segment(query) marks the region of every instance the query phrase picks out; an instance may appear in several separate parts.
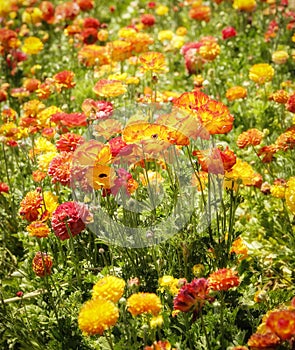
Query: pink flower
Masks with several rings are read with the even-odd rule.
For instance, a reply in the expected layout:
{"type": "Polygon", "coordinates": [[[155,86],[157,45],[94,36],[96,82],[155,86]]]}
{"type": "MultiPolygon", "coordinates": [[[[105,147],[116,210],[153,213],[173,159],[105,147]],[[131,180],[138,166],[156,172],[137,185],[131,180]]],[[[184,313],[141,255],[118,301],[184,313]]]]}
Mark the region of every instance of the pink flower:
{"type": "Polygon", "coordinates": [[[61,204],[57,208],[53,213],[52,218],[52,228],[56,236],[62,240],[69,239],[70,237],[70,233],[73,237],[82,232],[85,228],[85,222],[89,220],[91,215],[87,209],[86,206],[72,201],[73,202],[66,202],[61,204]]]}
{"type": "Polygon", "coordinates": [[[238,34],[237,33],[234,27],[229,26],[229,27],[224,28],[222,31],[222,36],[223,40],[230,39],[228,38],[234,37],[238,34]]]}

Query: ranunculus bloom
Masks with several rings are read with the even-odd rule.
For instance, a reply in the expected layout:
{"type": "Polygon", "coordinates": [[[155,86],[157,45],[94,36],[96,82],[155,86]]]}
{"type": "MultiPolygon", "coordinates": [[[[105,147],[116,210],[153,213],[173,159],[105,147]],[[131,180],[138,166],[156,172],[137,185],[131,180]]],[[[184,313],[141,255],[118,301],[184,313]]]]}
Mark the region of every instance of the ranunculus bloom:
{"type": "Polygon", "coordinates": [[[69,186],[70,184],[70,180],[72,161],[73,156],[71,152],[64,152],[64,151],[59,154],[55,156],[52,160],[49,165],[48,171],[48,175],[52,178],[52,183],[60,182],[63,186],[69,186]]]}
{"type": "Polygon", "coordinates": [[[9,193],[9,187],[6,183],[2,182],[0,182],[0,194],[3,193],[9,193]]]}
{"type": "Polygon", "coordinates": [[[274,71],[273,67],[266,63],[262,63],[260,64],[256,64],[251,67],[249,73],[249,78],[253,81],[261,85],[267,82],[271,81],[274,75],[274,71]]]}
{"type": "Polygon", "coordinates": [[[233,27],[230,26],[225,28],[222,31],[222,36],[223,40],[230,39],[228,38],[235,37],[237,34],[236,29],[233,27]]]}
{"type": "Polygon", "coordinates": [[[192,19],[196,19],[194,20],[209,22],[211,15],[211,10],[209,6],[203,5],[202,5],[195,7],[191,8],[189,12],[189,17],[192,19]]]}
{"type": "Polygon", "coordinates": [[[273,333],[269,331],[263,334],[257,333],[252,334],[247,344],[250,348],[251,349],[273,349],[278,345],[279,345],[281,341],[280,338],[273,333]]]}
{"type": "Polygon", "coordinates": [[[292,94],[289,98],[286,104],[286,110],[292,113],[295,113],[295,94],[292,94]]]}
{"type": "Polygon", "coordinates": [[[127,306],[128,310],[132,315],[132,316],[136,316],[147,313],[147,314],[151,314],[155,316],[158,315],[161,310],[162,307],[160,299],[155,293],[144,293],[142,292],[140,293],[133,294],[128,298],[127,302],[127,306]]]}
{"type": "Polygon", "coordinates": [[[295,177],[292,177],[288,180],[286,189],[285,194],[286,203],[289,210],[295,215],[295,177]]]}
{"type": "Polygon", "coordinates": [[[217,291],[222,291],[220,290],[226,291],[231,288],[238,286],[240,282],[236,271],[226,268],[222,268],[224,269],[219,269],[218,271],[211,273],[209,277],[208,278],[209,288],[210,288],[217,291]]]}
{"type": "Polygon", "coordinates": [[[255,0],[234,0],[233,4],[233,8],[238,10],[247,12],[251,12],[255,10],[256,6],[257,5],[255,0]]]}
{"type": "Polygon", "coordinates": [[[148,27],[150,27],[154,25],[156,21],[155,17],[153,15],[149,14],[143,14],[141,17],[141,23],[148,27]]]}
{"type": "Polygon", "coordinates": [[[209,296],[209,287],[207,279],[203,278],[195,279],[190,283],[187,283],[183,285],[177,295],[174,299],[174,310],[179,310],[183,312],[188,312],[193,311],[195,315],[199,312],[207,300],[212,300],[209,296]]]}
{"type": "Polygon", "coordinates": [[[53,266],[52,258],[48,255],[39,251],[40,252],[37,252],[32,262],[32,267],[35,274],[40,277],[44,277],[51,274],[52,264],[53,266]]]}
{"type": "Polygon", "coordinates": [[[229,101],[233,101],[239,99],[245,98],[247,95],[247,91],[244,87],[240,86],[236,86],[229,88],[226,92],[226,97],[229,101]]]}
{"type": "Polygon", "coordinates": [[[255,129],[250,129],[244,132],[239,135],[237,140],[237,144],[239,148],[244,148],[250,145],[255,146],[260,144],[262,140],[263,136],[263,133],[257,129],[253,128],[255,129]]]}
{"type": "Polygon", "coordinates": [[[281,89],[274,92],[269,98],[269,99],[274,101],[274,102],[282,104],[286,104],[289,98],[289,95],[287,91],[281,89]]]}
{"type": "Polygon", "coordinates": [[[102,79],[97,82],[93,88],[93,92],[99,96],[104,97],[116,97],[122,95],[127,92],[127,88],[123,85],[121,81],[117,80],[112,80],[102,79]]]}
{"type": "Polygon", "coordinates": [[[272,55],[272,61],[277,64],[282,64],[286,63],[289,57],[289,55],[286,51],[282,51],[282,50],[280,51],[275,51],[272,55]]]}
{"type": "Polygon", "coordinates": [[[51,224],[52,224],[52,228],[56,236],[62,240],[69,239],[70,235],[75,236],[85,229],[85,223],[89,220],[90,216],[89,212],[85,206],[72,201],[73,202],[66,202],[59,205],[52,215],[52,219],[51,224]]]}

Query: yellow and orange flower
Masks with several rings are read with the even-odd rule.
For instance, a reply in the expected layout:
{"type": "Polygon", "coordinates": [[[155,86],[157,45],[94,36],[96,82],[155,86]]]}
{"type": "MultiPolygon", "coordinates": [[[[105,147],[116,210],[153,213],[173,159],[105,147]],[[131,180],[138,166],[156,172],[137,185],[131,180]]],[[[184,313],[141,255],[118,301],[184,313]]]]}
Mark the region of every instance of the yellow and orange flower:
{"type": "Polygon", "coordinates": [[[122,296],[124,292],[125,286],[126,284],[124,280],[115,276],[106,276],[101,279],[93,286],[92,295],[92,299],[102,298],[108,300],[109,300],[115,303],[119,301],[119,300],[122,296]]]}
{"type": "Polygon", "coordinates": [[[266,326],[275,334],[282,340],[286,340],[290,339],[295,336],[295,312],[292,310],[277,310],[279,311],[274,311],[269,314],[266,320],[266,326]]]}
{"type": "Polygon", "coordinates": [[[199,52],[199,53],[202,57],[203,58],[208,61],[213,61],[220,53],[220,47],[217,42],[211,41],[207,41],[200,47],[199,52]]]}
{"type": "Polygon", "coordinates": [[[211,10],[209,6],[203,5],[199,5],[201,6],[193,7],[191,8],[189,12],[189,17],[196,20],[201,21],[209,22],[209,21],[211,17],[211,10]]]}
{"type": "Polygon", "coordinates": [[[126,87],[124,85],[121,81],[117,80],[112,80],[102,79],[97,82],[93,88],[94,93],[98,95],[98,96],[110,98],[111,97],[117,97],[126,93],[127,91],[126,87]]]}
{"type": "Polygon", "coordinates": [[[254,0],[234,0],[233,4],[233,8],[239,10],[239,11],[252,12],[254,11],[257,5],[256,1],[254,0]]]}
{"type": "Polygon", "coordinates": [[[287,91],[280,89],[282,90],[278,90],[272,94],[269,98],[269,99],[274,101],[275,102],[282,104],[286,104],[289,98],[289,93],[287,91]]]}
{"type": "Polygon", "coordinates": [[[270,82],[273,78],[274,74],[274,70],[272,66],[266,63],[259,63],[261,64],[256,64],[251,67],[249,73],[249,77],[250,79],[258,84],[262,85],[266,83],[266,82],[270,82]]]}
{"type": "Polygon", "coordinates": [[[242,133],[238,136],[237,143],[238,147],[242,149],[245,148],[250,145],[255,146],[260,144],[262,140],[263,136],[263,133],[257,129],[253,128],[254,129],[250,129],[242,133]]]}
{"type": "Polygon", "coordinates": [[[233,101],[238,99],[242,99],[247,97],[247,91],[244,87],[240,86],[236,86],[229,88],[226,92],[226,97],[229,101],[233,101]]]}
{"type": "Polygon", "coordinates": [[[89,336],[98,334],[103,335],[104,331],[115,325],[119,317],[119,309],[110,300],[106,300],[101,298],[93,299],[88,301],[84,304],[80,310],[78,318],[78,323],[79,327],[85,335],[89,335],[89,336]]]}
{"type": "Polygon", "coordinates": [[[232,244],[232,246],[230,250],[230,253],[234,253],[240,256],[240,260],[247,258],[248,254],[248,249],[243,240],[241,236],[239,236],[232,244]]]}
{"type": "Polygon", "coordinates": [[[51,271],[53,263],[52,259],[48,254],[40,252],[37,252],[33,259],[32,264],[32,268],[35,274],[40,277],[44,277],[51,274],[51,271]]]}
{"type": "Polygon", "coordinates": [[[49,236],[50,230],[47,224],[41,221],[34,221],[26,228],[29,233],[30,236],[40,238],[45,238],[49,236]]]}
{"type": "Polygon", "coordinates": [[[226,291],[231,288],[238,286],[240,283],[239,278],[236,271],[226,268],[222,268],[224,269],[219,269],[219,270],[210,274],[208,278],[209,285],[209,289],[210,288],[217,291],[222,291],[220,290],[226,291]]]}
{"type": "Polygon", "coordinates": [[[162,306],[160,299],[155,293],[148,293],[140,292],[142,293],[137,293],[130,296],[127,301],[127,305],[128,311],[133,315],[131,316],[136,316],[147,313],[155,316],[158,315],[161,310],[162,306]]]}
{"type": "Polygon", "coordinates": [[[295,215],[295,177],[291,177],[288,181],[286,185],[285,197],[287,206],[291,212],[295,215]]]}
{"type": "Polygon", "coordinates": [[[272,349],[279,345],[281,341],[279,337],[273,333],[269,331],[268,331],[264,333],[256,333],[252,334],[247,344],[250,348],[251,349],[272,349]]]}
{"type": "Polygon", "coordinates": [[[139,57],[140,67],[141,71],[145,72],[149,72],[158,73],[167,72],[167,68],[165,60],[165,56],[162,53],[158,52],[148,52],[141,54],[139,57]]]}

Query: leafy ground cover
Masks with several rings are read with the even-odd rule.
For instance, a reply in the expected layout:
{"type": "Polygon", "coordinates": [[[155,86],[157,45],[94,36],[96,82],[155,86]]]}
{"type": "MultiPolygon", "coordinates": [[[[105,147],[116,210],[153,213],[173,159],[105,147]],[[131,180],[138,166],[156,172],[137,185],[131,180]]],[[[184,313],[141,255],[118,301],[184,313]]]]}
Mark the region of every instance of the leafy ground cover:
{"type": "Polygon", "coordinates": [[[90,0],[62,1],[11,0],[0,3],[0,129],[1,151],[0,185],[1,235],[0,257],[1,297],[0,339],[1,349],[195,349],[243,350],[248,349],[295,349],[295,301],[294,297],[295,199],[294,155],[295,135],[295,86],[294,79],[295,7],[292,1],[219,0],[211,1],[127,1],[115,2],[90,0]]]}

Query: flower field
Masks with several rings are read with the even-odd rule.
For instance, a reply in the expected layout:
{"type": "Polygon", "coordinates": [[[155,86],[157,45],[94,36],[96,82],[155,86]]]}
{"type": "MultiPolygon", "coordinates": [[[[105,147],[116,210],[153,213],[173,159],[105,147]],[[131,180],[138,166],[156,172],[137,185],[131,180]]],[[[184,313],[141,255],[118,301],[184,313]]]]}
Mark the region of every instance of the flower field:
{"type": "Polygon", "coordinates": [[[190,0],[136,1],[76,0],[70,1],[8,0],[0,2],[0,136],[1,143],[0,192],[1,229],[0,244],[0,349],[153,350],[249,350],[295,349],[295,157],[295,4],[293,0],[190,0]]]}

